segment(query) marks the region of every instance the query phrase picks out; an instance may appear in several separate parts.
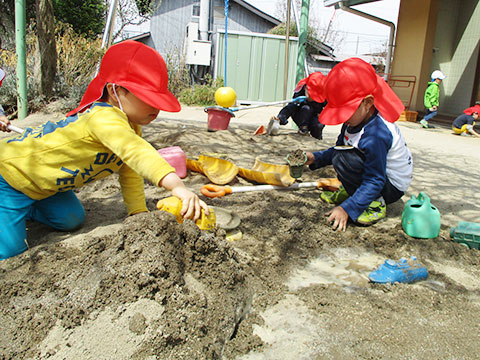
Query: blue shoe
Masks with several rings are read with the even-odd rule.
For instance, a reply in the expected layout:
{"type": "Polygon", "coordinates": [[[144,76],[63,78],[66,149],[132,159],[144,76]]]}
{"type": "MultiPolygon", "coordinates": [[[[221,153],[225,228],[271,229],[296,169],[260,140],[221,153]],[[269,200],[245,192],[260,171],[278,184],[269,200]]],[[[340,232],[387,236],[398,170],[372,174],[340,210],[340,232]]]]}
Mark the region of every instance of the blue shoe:
{"type": "Polygon", "coordinates": [[[378,269],[369,273],[369,281],[377,283],[393,283],[397,282],[402,283],[410,283],[426,279],[428,277],[428,273],[426,267],[420,263],[418,263],[416,257],[412,256],[409,261],[403,257],[397,262],[388,258],[384,264],[380,265],[378,269]]]}

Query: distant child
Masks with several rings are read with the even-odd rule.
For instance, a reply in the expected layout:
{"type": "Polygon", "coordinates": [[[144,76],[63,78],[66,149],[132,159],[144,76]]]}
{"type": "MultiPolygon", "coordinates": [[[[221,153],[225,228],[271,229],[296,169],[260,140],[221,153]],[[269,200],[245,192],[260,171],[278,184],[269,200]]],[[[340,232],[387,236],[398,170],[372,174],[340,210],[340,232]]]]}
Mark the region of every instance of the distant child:
{"type": "Polygon", "coordinates": [[[307,78],[301,79],[294,90],[293,99],[302,96],[307,96],[307,100],[303,102],[292,102],[287,105],[279,112],[278,116],[272,118],[270,121],[276,120],[280,122],[280,125],[286,125],[290,116],[298,128],[298,133],[302,135],[310,135],[315,138],[321,140],[324,126],[318,120],[318,116],[326,105],[325,98],[323,91],[323,83],[326,77],[320,72],[311,73],[307,78]]]}
{"type": "Polygon", "coordinates": [[[429,82],[424,97],[424,104],[427,109],[427,112],[422,120],[420,120],[420,124],[425,128],[433,128],[435,127],[427,122],[437,115],[438,111],[439,101],[439,93],[440,95],[439,85],[446,77],[440,70],[434,70],[431,75],[431,82],[429,82]]]}
{"type": "Polygon", "coordinates": [[[463,114],[459,116],[453,121],[452,126],[453,133],[464,136],[473,135],[480,138],[480,134],[474,130],[475,122],[478,119],[480,111],[480,105],[476,105],[476,106],[465,109],[463,114]]]}
{"type": "Polygon", "coordinates": [[[333,228],[344,232],[349,218],[362,225],[370,225],[386,216],[386,205],[399,200],[404,194],[412,179],[412,159],[411,154],[397,125],[393,124],[399,117],[404,108],[402,102],[383,79],[376,74],[373,66],[358,58],[350,58],[336,65],[328,75],[325,84],[326,97],[328,104],[320,116],[320,121],[327,125],[343,124],[335,146],[326,150],[312,153],[307,151],[307,164],[314,170],[332,164],[343,186],[336,192],[322,192],[321,198],[326,202],[340,205],[327,213],[328,220],[333,223],[333,228]]]}
{"type": "Polygon", "coordinates": [[[159,52],[141,43],[129,40],[110,47],[103,57],[98,75],[90,83],[78,108],[68,113],[66,118],[56,122],[48,122],[38,127],[26,129],[22,135],[0,141],[0,248],[0,259],[10,258],[27,250],[25,220],[33,220],[63,231],[74,230],[82,225],[85,215],[84,209],[73,190],[118,172],[124,202],[129,215],[148,211],[145,199],[143,178],[147,178],[154,184],[168,190],[183,201],[182,214],[184,218],[198,219],[202,207],[208,214],[208,207],[194,193],[187,189],[172,167],[159,155],[155,148],[142,138],[141,127],[149,124],[156,119],[160,110],[178,112],[181,108],[177,100],[167,89],[168,78],[166,65],[159,52]]]}

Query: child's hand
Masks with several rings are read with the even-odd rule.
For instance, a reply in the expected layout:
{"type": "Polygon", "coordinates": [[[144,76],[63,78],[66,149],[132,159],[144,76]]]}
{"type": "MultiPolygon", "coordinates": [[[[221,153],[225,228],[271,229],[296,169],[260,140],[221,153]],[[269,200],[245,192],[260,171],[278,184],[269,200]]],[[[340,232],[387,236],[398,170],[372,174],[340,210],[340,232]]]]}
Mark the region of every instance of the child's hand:
{"type": "Polygon", "coordinates": [[[199,199],[198,196],[183,186],[172,189],[172,195],[173,195],[181,199],[183,205],[181,213],[184,219],[192,219],[195,221],[200,218],[201,214],[201,209],[203,208],[207,216],[209,213],[208,207],[205,202],[199,199]]]}
{"type": "Polygon", "coordinates": [[[341,206],[336,206],[334,209],[326,213],[325,215],[328,216],[328,220],[331,224],[333,221],[333,230],[344,231],[346,230],[348,219],[349,216],[341,206]]]}
{"type": "Polygon", "coordinates": [[[433,108],[428,109],[433,112],[433,111],[437,111],[438,107],[435,105],[433,106],[431,107],[433,108]]]}
{"type": "Polygon", "coordinates": [[[305,165],[309,165],[313,163],[314,161],[314,154],[311,152],[305,152],[305,153],[307,156],[307,160],[305,164],[305,165]]]}
{"type": "Polygon", "coordinates": [[[11,130],[7,128],[10,123],[10,121],[4,115],[0,115],[0,130],[4,132],[11,132],[11,130]]]}
{"type": "Polygon", "coordinates": [[[208,215],[209,211],[208,207],[204,201],[200,200],[196,194],[187,189],[181,179],[173,172],[168,174],[162,179],[158,185],[165,188],[165,189],[170,190],[172,194],[182,200],[183,207],[181,213],[184,219],[193,219],[194,221],[200,218],[202,207],[205,211],[205,214],[208,215]]]}

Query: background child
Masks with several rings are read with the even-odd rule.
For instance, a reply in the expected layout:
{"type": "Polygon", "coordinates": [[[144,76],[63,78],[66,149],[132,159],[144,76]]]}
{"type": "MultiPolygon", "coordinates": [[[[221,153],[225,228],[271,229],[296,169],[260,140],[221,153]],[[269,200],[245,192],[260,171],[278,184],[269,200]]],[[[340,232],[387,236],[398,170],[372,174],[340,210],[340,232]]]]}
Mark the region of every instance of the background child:
{"type": "Polygon", "coordinates": [[[79,107],[67,114],[67,118],[54,122],[48,122],[36,128],[27,128],[23,134],[0,141],[0,254],[0,260],[19,254],[27,249],[25,220],[33,220],[46,224],[58,230],[68,231],[78,228],[84,222],[85,212],[73,190],[118,171],[123,198],[129,215],[148,211],[145,200],[143,177],[155,184],[168,190],[183,201],[182,215],[186,218],[198,219],[202,207],[208,215],[208,207],[194,193],[187,189],[175,171],[141,135],[141,126],[146,125],[156,119],[160,110],[180,112],[180,104],[167,88],[168,78],[166,64],[158,52],[142,43],[126,41],[109,48],[102,60],[99,73],[88,86],[79,107]]]}
{"type": "Polygon", "coordinates": [[[439,101],[439,93],[440,95],[439,85],[443,80],[446,76],[439,70],[434,70],[431,75],[431,82],[429,82],[424,97],[424,104],[427,109],[427,112],[422,120],[420,120],[421,125],[425,128],[433,128],[435,127],[427,122],[437,115],[438,111],[439,101]]]}
{"type": "Polygon", "coordinates": [[[471,134],[480,138],[480,134],[474,130],[475,122],[478,119],[480,111],[480,105],[476,105],[476,106],[465,109],[463,114],[459,116],[453,121],[452,125],[452,129],[455,134],[466,136],[471,134]]]}
{"type": "Polygon", "coordinates": [[[320,152],[307,152],[307,162],[312,170],[332,164],[343,186],[336,192],[323,192],[321,198],[327,202],[341,205],[327,213],[329,221],[334,223],[332,228],[345,231],[349,218],[363,225],[370,225],[386,216],[386,204],[392,203],[401,198],[411,182],[412,176],[412,158],[398,127],[393,122],[397,120],[405,106],[384,80],[377,75],[371,65],[358,58],[350,58],[336,65],[328,75],[325,84],[326,97],[328,104],[320,116],[320,121],[328,126],[344,123],[335,146],[320,152]]]}
{"type": "Polygon", "coordinates": [[[323,92],[323,83],[326,77],[320,72],[311,73],[307,78],[302,79],[294,90],[293,98],[301,96],[307,96],[307,101],[301,102],[290,103],[283,108],[279,113],[277,117],[273,117],[271,121],[275,120],[280,121],[280,125],[286,125],[290,116],[298,128],[298,132],[303,135],[310,133],[311,136],[320,140],[322,139],[322,133],[324,126],[318,121],[318,117],[326,104],[323,92]]]}

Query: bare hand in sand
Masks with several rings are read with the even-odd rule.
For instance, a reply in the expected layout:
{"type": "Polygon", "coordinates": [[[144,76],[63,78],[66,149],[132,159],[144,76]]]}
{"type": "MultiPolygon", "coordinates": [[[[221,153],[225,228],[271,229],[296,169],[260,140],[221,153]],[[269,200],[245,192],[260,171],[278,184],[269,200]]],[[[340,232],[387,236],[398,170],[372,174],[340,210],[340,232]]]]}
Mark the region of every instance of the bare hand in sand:
{"type": "Polygon", "coordinates": [[[348,218],[349,216],[341,206],[338,206],[333,209],[324,215],[328,216],[328,220],[331,224],[333,222],[332,226],[334,230],[343,231],[345,231],[347,226],[348,218]]]}

